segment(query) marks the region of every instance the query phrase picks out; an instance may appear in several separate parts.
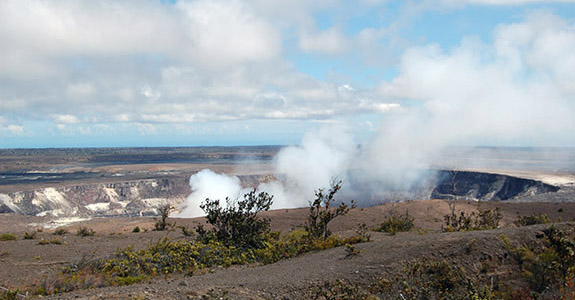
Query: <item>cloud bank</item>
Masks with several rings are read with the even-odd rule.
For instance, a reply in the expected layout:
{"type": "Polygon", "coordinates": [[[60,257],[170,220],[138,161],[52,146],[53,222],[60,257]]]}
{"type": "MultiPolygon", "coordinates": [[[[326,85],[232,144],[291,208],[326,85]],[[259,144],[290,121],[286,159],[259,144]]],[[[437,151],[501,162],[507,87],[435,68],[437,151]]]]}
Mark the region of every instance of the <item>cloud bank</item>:
{"type": "Polygon", "coordinates": [[[57,137],[88,136],[95,140],[111,136],[118,140],[137,135],[144,137],[180,133],[190,139],[184,144],[193,144],[197,136],[212,136],[225,132],[228,139],[240,135],[254,137],[269,129],[262,143],[289,143],[299,140],[304,131],[324,123],[348,123],[354,133],[382,122],[389,127],[398,114],[419,115],[408,122],[438,125],[421,127],[424,133],[412,133],[425,139],[429,136],[454,136],[451,140],[462,143],[528,145],[575,145],[573,137],[566,132],[573,129],[574,65],[575,26],[572,20],[547,11],[520,12],[524,19],[512,23],[507,20],[494,28],[491,37],[457,36],[455,46],[448,46],[404,33],[413,25],[401,18],[418,18],[402,12],[412,6],[444,8],[452,15],[473,5],[496,7],[505,4],[515,7],[537,3],[565,3],[570,1],[412,1],[399,5],[397,17],[389,1],[365,1],[355,4],[332,0],[306,1],[217,0],[177,1],[105,1],[6,0],[0,2],[0,101],[0,135],[6,141],[34,141],[45,135],[56,141],[57,137]],[[280,134],[294,136],[288,141],[270,138],[280,134]],[[473,128],[464,136],[453,127],[473,128]]]}

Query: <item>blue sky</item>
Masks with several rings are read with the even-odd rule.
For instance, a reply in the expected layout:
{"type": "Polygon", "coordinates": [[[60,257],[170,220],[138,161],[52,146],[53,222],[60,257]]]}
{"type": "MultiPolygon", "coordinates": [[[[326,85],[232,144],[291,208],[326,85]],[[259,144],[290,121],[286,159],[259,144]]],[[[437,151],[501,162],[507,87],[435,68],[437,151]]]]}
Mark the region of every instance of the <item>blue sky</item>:
{"type": "Polygon", "coordinates": [[[409,1],[375,0],[347,1],[327,0],[147,1],[68,1],[6,0],[0,2],[0,107],[0,148],[41,147],[98,147],[296,144],[307,131],[327,126],[345,127],[359,144],[379,135],[434,136],[450,145],[544,146],[575,146],[575,19],[575,1],[499,0],[431,0],[409,1]]]}

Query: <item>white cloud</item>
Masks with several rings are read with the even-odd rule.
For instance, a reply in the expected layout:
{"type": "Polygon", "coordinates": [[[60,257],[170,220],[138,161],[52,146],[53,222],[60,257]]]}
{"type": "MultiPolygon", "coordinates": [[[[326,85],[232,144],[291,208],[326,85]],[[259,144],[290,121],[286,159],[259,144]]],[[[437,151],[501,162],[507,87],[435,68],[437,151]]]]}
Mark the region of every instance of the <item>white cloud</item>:
{"type": "Polygon", "coordinates": [[[91,95],[95,92],[95,90],[94,86],[88,83],[78,83],[76,84],[71,84],[67,86],[66,93],[67,93],[69,97],[74,98],[83,97],[91,95]]]}
{"type": "Polygon", "coordinates": [[[27,1],[8,0],[0,2],[0,49],[6,59],[0,63],[0,77],[53,76],[62,72],[61,58],[75,56],[91,57],[103,55],[134,55],[154,53],[208,67],[216,66],[220,67],[235,63],[266,60],[277,57],[281,49],[280,34],[264,20],[256,15],[240,1],[209,1],[179,2],[175,5],[163,4],[159,1],[127,2],[105,1],[47,1],[31,0],[27,1]]]}
{"type": "Polygon", "coordinates": [[[53,117],[54,121],[59,124],[76,124],[80,123],[80,122],[79,118],[73,115],[56,115],[54,116],[53,117]]]}
{"type": "Polygon", "coordinates": [[[212,66],[227,66],[234,63],[246,61],[257,61],[273,59],[279,54],[281,47],[280,35],[264,20],[260,18],[246,5],[239,1],[212,1],[203,0],[192,2],[178,2],[177,6],[187,17],[182,20],[187,27],[190,43],[182,47],[198,62],[212,66]]]}
{"type": "Polygon", "coordinates": [[[156,135],[157,133],[156,125],[155,127],[153,124],[145,123],[137,123],[136,126],[141,135],[156,135]]]}
{"type": "Polygon", "coordinates": [[[383,97],[394,99],[415,99],[423,101],[417,122],[408,122],[414,131],[421,131],[438,140],[453,142],[488,141],[498,140],[538,144],[575,144],[572,133],[575,129],[573,118],[575,114],[575,92],[567,85],[574,80],[573,73],[565,70],[575,68],[575,53],[571,50],[575,45],[575,26],[552,14],[533,14],[521,23],[499,26],[494,32],[494,43],[488,46],[473,38],[464,39],[460,45],[447,53],[434,44],[409,49],[403,54],[400,66],[400,75],[390,82],[384,82],[380,87],[380,92],[383,97]]]}
{"type": "Polygon", "coordinates": [[[7,130],[10,132],[15,135],[22,135],[24,132],[24,127],[19,125],[15,125],[11,124],[11,125],[6,126],[7,130]]]}
{"type": "Polygon", "coordinates": [[[334,27],[323,31],[310,33],[305,31],[301,34],[299,44],[301,49],[307,52],[315,52],[327,54],[339,54],[344,52],[349,49],[349,42],[347,38],[342,34],[338,28],[334,27]]]}

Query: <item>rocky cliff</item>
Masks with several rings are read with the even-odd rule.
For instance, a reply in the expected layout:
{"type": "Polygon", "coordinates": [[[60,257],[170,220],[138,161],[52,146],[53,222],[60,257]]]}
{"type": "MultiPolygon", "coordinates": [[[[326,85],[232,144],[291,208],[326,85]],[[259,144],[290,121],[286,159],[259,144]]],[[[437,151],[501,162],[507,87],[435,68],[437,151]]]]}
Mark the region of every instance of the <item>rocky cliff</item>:
{"type": "Polygon", "coordinates": [[[0,212],[13,212],[26,215],[53,216],[106,216],[129,215],[148,215],[156,213],[156,208],[163,204],[168,203],[176,205],[182,202],[190,192],[188,178],[163,178],[161,179],[151,179],[127,182],[121,182],[102,184],[78,185],[54,188],[52,187],[29,191],[22,191],[4,194],[0,194],[0,212]]]}
{"type": "Polygon", "coordinates": [[[465,171],[448,171],[444,170],[438,172],[436,185],[431,194],[431,199],[451,199],[455,197],[471,200],[490,201],[501,201],[513,199],[519,197],[526,197],[551,192],[557,192],[560,188],[539,181],[498,174],[485,173],[465,171]]]}
{"type": "MultiPolygon", "coordinates": [[[[72,216],[125,216],[156,215],[158,206],[165,204],[170,204],[176,206],[183,202],[190,193],[188,177],[173,177],[101,184],[90,184],[43,188],[35,190],[6,193],[0,193],[0,213],[15,213],[29,215],[67,217],[72,216]]],[[[434,199],[450,199],[454,197],[473,200],[488,201],[498,201],[514,199],[551,192],[557,192],[560,188],[537,181],[503,175],[462,171],[438,171],[436,177],[416,195],[423,195],[417,199],[428,197],[434,199]]],[[[256,187],[260,182],[273,180],[273,176],[257,175],[238,176],[245,187],[256,187]]],[[[390,201],[389,196],[377,201],[390,201]]]]}

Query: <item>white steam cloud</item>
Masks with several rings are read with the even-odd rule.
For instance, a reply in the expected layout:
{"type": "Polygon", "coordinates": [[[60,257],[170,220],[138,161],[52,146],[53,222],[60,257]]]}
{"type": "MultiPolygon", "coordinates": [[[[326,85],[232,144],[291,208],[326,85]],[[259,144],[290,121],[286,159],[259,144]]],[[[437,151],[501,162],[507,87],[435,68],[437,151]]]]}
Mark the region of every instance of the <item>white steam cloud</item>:
{"type": "MultiPolygon", "coordinates": [[[[499,26],[493,33],[493,44],[487,44],[477,38],[467,37],[457,47],[447,50],[435,44],[413,47],[404,52],[398,67],[400,73],[393,80],[381,83],[378,93],[383,99],[397,101],[402,107],[387,112],[372,140],[358,146],[346,128],[330,127],[307,133],[298,147],[286,147],[276,157],[275,174],[279,181],[261,185],[257,188],[275,195],[274,208],[305,207],[312,198],[315,189],[328,187],[331,179],[336,177],[345,181],[341,196],[354,198],[363,204],[374,203],[397,196],[419,197],[429,177],[427,172],[448,145],[537,146],[554,147],[575,146],[575,85],[575,51],[575,26],[555,15],[547,13],[535,13],[528,16],[524,22],[499,26]]],[[[199,206],[198,200],[206,197],[223,199],[231,195],[207,194],[210,188],[202,185],[208,171],[192,176],[191,183],[193,192],[188,201],[188,207],[199,206]]],[[[241,190],[238,178],[226,180],[235,185],[235,193],[241,190]]],[[[216,183],[214,192],[224,190],[224,184],[216,183]]]]}
{"type": "Polygon", "coordinates": [[[190,177],[190,185],[192,192],[187,199],[183,206],[179,216],[184,217],[194,217],[203,215],[203,212],[199,206],[201,202],[207,198],[214,199],[219,199],[223,201],[228,197],[231,199],[237,199],[242,193],[242,189],[239,177],[224,175],[226,174],[218,174],[208,169],[204,169],[190,177]]]}
{"type": "MultiPolygon", "coordinates": [[[[304,207],[308,205],[308,201],[312,200],[316,189],[328,187],[332,179],[345,177],[348,171],[350,162],[356,151],[356,148],[351,136],[344,127],[327,127],[309,133],[305,135],[300,146],[286,147],[279,152],[275,159],[275,175],[279,180],[260,184],[257,188],[258,191],[264,191],[274,196],[272,209],[304,207]]],[[[183,205],[179,217],[196,217],[204,214],[199,206],[206,198],[223,200],[227,197],[234,200],[243,196],[249,189],[242,188],[240,180],[237,176],[231,176],[224,174],[217,174],[210,170],[206,169],[191,176],[190,181],[192,192],[183,205]]]]}
{"type": "MultiPolygon", "coordinates": [[[[405,150],[411,140],[405,138],[403,143],[398,142],[398,136],[384,130],[371,143],[358,147],[345,126],[331,126],[307,133],[299,146],[286,147],[279,152],[275,159],[275,175],[278,180],[259,184],[257,191],[264,191],[274,196],[272,209],[305,207],[314,199],[314,191],[320,188],[328,188],[333,179],[341,179],[344,183],[341,195],[343,198],[360,200],[362,205],[382,201],[383,197],[400,193],[411,193],[428,166],[427,160],[411,151],[405,150]]],[[[207,169],[191,176],[190,181],[192,192],[184,204],[180,217],[196,217],[204,214],[199,205],[207,198],[224,200],[227,196],[234,201],[250,190],[242,187],[239,177],[215,173],[207,169]]]]}

